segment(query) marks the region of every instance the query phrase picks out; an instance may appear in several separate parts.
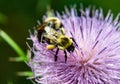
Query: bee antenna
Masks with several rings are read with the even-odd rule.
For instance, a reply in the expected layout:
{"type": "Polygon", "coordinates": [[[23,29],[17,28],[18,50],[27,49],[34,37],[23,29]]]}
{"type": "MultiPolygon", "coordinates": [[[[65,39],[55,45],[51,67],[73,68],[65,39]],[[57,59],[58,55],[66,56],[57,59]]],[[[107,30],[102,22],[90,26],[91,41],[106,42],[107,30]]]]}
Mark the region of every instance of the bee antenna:
{"type": "Polygon", "coordinates": [[[75,45],[75,46],[79,47],[78,46],[74,38],[71,37],[71,38],[73,41],[75,45]]]}

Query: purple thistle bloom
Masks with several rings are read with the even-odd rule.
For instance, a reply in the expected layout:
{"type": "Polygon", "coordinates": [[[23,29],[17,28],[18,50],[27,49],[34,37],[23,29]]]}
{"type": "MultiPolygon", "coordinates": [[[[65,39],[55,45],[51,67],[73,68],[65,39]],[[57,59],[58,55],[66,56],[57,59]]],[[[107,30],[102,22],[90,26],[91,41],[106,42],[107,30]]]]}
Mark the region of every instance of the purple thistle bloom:
{"type": "Polygon", "coordinates": [[[37,35],[36,30],[34,35],[30,34],[30,38],[33,42],[33,44],[32,51],[34,55],[31,59],[29,63],[29,65],[31,68],[34,74],[35,81],[38,83],[47,84],[120,84],[120,33],[119,29],[120,27],[120,23],[118,22],[119,16],[119,14],[113,21],[113,14],[109,11],[106,17],[104,18],[103,14],[102,9],[98,10],[92,10],[92,17],[90,8],[88,8],[84,11],[82,8],[80,14],[82,15],[78,16],[75,8],[72,8],[70,12],[67,8],[66,11],[62,16],[58,12],[56,17],[57,17],[61,20],[64,27],[66,31],[66,36],[73,37],[78,46],[76,46],[74,52],[71,53],[67,52],[67,61],[65,64],[64,52],[61,50],[58,54],[58,59],[55,63],[54,59],[55,51],[57,49],[51,50],[47,50],[46,47],[47,43],[39,43],[38,38],[37,40],[37,35]]]}

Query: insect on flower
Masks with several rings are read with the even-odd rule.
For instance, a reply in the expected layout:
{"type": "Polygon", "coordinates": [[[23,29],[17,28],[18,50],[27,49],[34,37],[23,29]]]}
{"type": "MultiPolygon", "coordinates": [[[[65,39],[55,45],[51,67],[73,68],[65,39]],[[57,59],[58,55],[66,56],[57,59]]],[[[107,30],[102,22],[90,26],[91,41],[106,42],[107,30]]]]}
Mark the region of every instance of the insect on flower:
{"type": "MultiPolygon", "coordinates": [[[[36,30],[34,34],[30,34],[30,38],[28,39],[32,40],[33,44],[32,50],[33,54],[33,57],[30,57],[29,64],[29,65],[31,69],[34,74],[34,80],[32,80],[38,83],[36,84],[120,84],[120,32],[120,21],[119,23],[120,18],[120,14],[119,13],[115,19],[113,19],[113,15],[110,10],[107,15],[104,15],[102,8],[98,9],[87,8],[83,9],[83,7],[79,9],[82,11],[78,13],[76,8],[71,8],[70,11],[67,7],[61,16],[60,12],[56,14],[56,17],[60,17],[59,18],[63,25],[63,29],[67,30],[66,31],[64,35],[56,30],[52,31],[58,34],[54,34],[46,33],[46,30],[44,29],[45,33],[41,34],[45,39],[41,39],[46,42],[46,43],[39,42],[37,35],[41,38],[36,32],[36,30]],[[70,53],[68,51],[67,56],[67,61],[66,63],[62,62],[65,60],[64,55],[65,55],[63,52],[59,51],[59,60],[55,62],[54,60],[54,56],[55,54],[54,50],[57,50],[58,46],[58,44],[57,44],[56,48],[52,51],[46,48],[46,44],[55,46],[55,42],[56,43],[62,43],[58,41],[58,38],[62,38],[62,36],[71,39],[70,37],[74,38],[75,41],[78,46],[71,45],[76,49],[72,49],[75,51],[70,53]],[[46,38],[47,39],[49,38],[50,43],[48,43],[47,44],[46,38]],[[53,41],[52,38],[49,36],[53,36],[53,41]],[[57,37],[53,35],[57,35],[59,37],[57,37]],[[44,35],[47,34],[47,36],[44,35]]],[[[43,28],[47,28],[47,26],[50,30],[55,28],[53,28],[45,25],[43,28]]],[[[66,50],[67,52],[67,48],[62,47],[66,50]]],[[[74,44],[74,42],[72,39],[72,43],[74,44]]],[[[39,29],[38,33],[41,32],[39,29]]],[[[52,23],[51,20],[50,23],[52,23]]],[[[44,21],[43,24],[45,24],[44,21]]]]}
{"type": "Polygon", "coordinates": [[[73,43],[74,39],[69,37],[65,35],[65,30],[63,26],[62,25],[61,20],[60,22],[59,18],[55,17],[50,17],[46,19],[43,23],[44,24],[39,25],[38,28],[38,35],[37,35],[39,42],[43,42],[41,43],[47,42],[49,45],[48,44],[46,48],[50,50],[55,49],[53,48],[57,48],[55,55],[55,61],[57,61],[57,55],[59,51],[59,50],[63,50],[65,55],[65,63],[67,60],[67,54],[66,49],[68,52],[72,52],[74,51],[74,47],[73,43]]]}

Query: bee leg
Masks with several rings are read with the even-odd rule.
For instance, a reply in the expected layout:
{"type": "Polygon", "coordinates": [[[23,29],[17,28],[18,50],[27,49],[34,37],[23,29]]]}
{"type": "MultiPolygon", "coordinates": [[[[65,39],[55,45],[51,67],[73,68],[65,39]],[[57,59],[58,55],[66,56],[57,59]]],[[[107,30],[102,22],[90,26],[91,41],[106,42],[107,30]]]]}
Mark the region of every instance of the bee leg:
{"type": "Polygon", "coordinates": [[[43,43],[44,43],[43,39],[43,35],[41,35],[41,37],[40,41],[43,43]]]}
{"type": "Polygon", "coordinates": [[[58,47],[54,56],[56,58],[53,60],[57,61],[58,56],[57,56],[59,49],[58,47]]]}
{"type": "Polygon", "coordinates": [[[67,60],[67,53],[64,49],[65,59],[65,64],[67,60]]]}

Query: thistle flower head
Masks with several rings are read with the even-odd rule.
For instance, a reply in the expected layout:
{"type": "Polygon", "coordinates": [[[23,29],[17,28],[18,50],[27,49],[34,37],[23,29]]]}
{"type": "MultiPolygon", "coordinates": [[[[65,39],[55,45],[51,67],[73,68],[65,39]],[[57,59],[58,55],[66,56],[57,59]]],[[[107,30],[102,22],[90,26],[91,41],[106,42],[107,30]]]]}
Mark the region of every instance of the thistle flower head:
{"type": "Polygon", "coordinates": [[[65,62],[64,54],[62,50],[58,52],[58,59],[55,63],[54,58],[54,57],[56,49],[52,50],[47,50],[46,47],[47,43],[40,43],[37,38],[37,35],[36,30],[34,35],[30,34],[30,38],[33,42],[33,44],[32,51],[34,55],[31,59],[29,63],[29,65],[31,68],[34,74],[35,81],[38,83],[49,84],[120,84],[120,30],[119,32],[120,23],[118,22],[119,16],[119,14],[113,21],[113,14],[109,11],[106,17],[104,18],[103,14],[102,9],[96,10],[92,10],[92,17],[90,8],[88,8],[84,11],[85,10],[81,9],[81,15],[79,16],[75,8],[72,8],[70,12],[67,8],[64,14],[62,15],[61,16],[58,12],[56,17],[58,17],[61,21],[66,31],[66,36],[74,38],[75,41],[78,46],[75,46],[75,50],[71,53],[67,52],[67,61],[65,64],[64,60],[65,62]]]}

